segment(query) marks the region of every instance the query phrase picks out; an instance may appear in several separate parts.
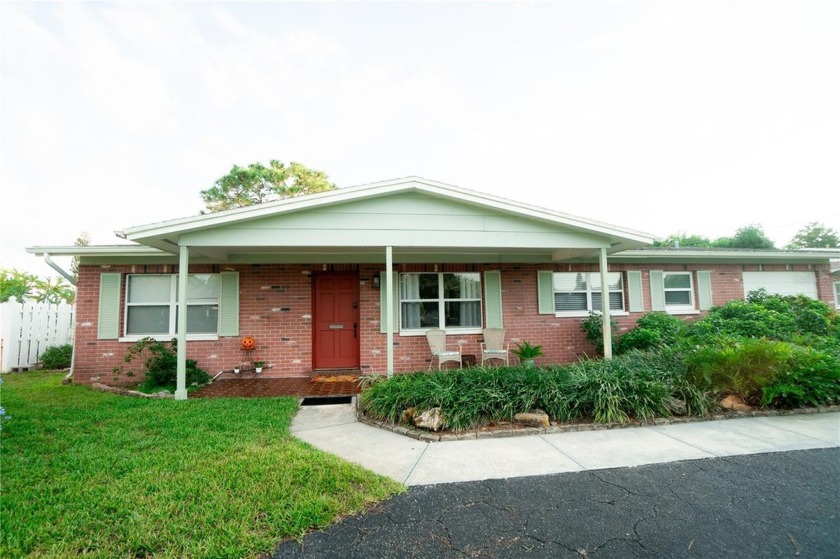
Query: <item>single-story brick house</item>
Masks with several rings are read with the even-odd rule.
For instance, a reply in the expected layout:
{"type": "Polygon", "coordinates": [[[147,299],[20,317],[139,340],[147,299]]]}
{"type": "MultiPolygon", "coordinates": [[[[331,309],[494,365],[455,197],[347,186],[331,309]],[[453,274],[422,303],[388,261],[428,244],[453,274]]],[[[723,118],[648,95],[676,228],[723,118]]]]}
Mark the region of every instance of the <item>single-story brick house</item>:
{"type": "MultiPolygon", "coordinates": [[[[189,357],[212,374],[231,370],[241,359],[240,338],[256,338],[255,357],[266,363],[265,377],[306,376],[314,371],[349,369],[366,373],[401,372],[426,369],[431,357],[424,333],[428,328],[441,328],[469,354],[478,354],[482,327],[504,327],[509,341],[526,340],[544,346],[544,363],[570,362],[592,351],[579,326],[590,310],[602,309],[602,284],[608,285],[607,314],[626,330],[644,313],[656,310],[692,317],[761,286],[780,293],[805,293],[835,306],[840,295],[828,265],[838,252],[651,249],[651,235],[414,177],[410,177],[125,229],[117,235],[135,244],[79,247],[33,247],[26,250],[38,255],[76,255],[80,257],[73,375],[77,383],[99,378],[114,383],[112,369],[121,366],[130,343],[145,336],[179,340],[179,366],[189,357]]],[[[175,397],[187,397],[182,383],[175,397]]]]}

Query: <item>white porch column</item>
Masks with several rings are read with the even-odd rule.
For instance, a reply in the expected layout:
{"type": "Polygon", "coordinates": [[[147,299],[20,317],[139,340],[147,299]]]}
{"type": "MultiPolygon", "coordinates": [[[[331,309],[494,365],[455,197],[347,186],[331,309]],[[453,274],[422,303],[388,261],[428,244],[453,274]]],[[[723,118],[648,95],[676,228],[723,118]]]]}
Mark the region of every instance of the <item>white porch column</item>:
{"type": "Polygon", "coordinates": [[[178,281],[178,289],[177,344],[177,357],[176,390],[174,396],[176,400],[187,400],[186,379],[186,362],[187,300],[187,286],[189,263],[189,249],[185,246],[180,246],[178,281]]]}
{"type": "Polygon", "coordinates": [[[602,320],[602,330],[604,346],[604,355],[605,359],[612,359],[612,342],[611,321],[609,299],[609,292],[607,280],[607,275],[608,269],[606,248],[600,248],[600,258],[599,267],[601,280],[602,320]]]}
{"type": "Polygon", "coordinates": [[[394,335],[393,312],[394,308],[393,285],[393,274],[392,270],[393,266],[393,255],[392,246],[386,246],[386,280],[383,288],[386,289],[386,341],[387,373],[389,378],[393,376],[394,368],[394,352],[393,339],[394,335]]]}

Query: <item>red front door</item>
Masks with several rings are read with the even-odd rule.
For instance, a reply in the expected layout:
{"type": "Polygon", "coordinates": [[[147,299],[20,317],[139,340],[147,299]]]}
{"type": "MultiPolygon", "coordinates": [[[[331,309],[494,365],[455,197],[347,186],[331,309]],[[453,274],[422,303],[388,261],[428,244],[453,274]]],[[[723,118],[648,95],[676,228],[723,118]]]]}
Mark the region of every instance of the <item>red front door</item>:
{"type": "Polygon", "coordinates": [[[356,273],[320,273],[315,275],[313,300],[314,304],[313,321],[315,329],[313,354],[314,358],[313,369],[359,368],[359,279],[356,273]]]}

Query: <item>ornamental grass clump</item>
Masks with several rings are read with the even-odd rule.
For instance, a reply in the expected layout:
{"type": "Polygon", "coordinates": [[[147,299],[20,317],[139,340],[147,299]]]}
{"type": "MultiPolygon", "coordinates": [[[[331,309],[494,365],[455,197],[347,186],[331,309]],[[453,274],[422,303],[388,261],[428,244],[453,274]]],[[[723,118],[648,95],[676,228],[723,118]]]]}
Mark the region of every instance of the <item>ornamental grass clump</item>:
{"type": "Polygon", "coordinates": [[[404,411],[410,408],[420,411],[440,407],[448,428],[462,430],[493,422],[511,421],[516,413],[539,407],[539,392],[555,393],[557,389],[551,385],[555,379],[543,369],[518,367],[490,368],[475,367],[462,369],[399,375],[386,379],[373,380],[368,388],[360,395],[359,402],[360,409],[371,418],[398,423],[404,411]]]}
{"type": "Polygon", "coordinates": [[[470,429],[489,424],[512,420],[516,413],[542,409],[555,421],[593,420],[597,422],[626,422],[632,418],[646,420],[672,414],[671,405],[675,400],[682,403],[683,413],[698,414],[708,411],[709,398],[700,390],[690,384],[686,377],[686,365],[676,356],[663,357],[660,353],[631,352],[610,361],[597,360],[583,361],[572,365],[542,368],[515,367],[495,368],[472,368],[402,375],[374,380],[360,396],[359,405],[362,412],[375,419],[396,423],[401,421],[404,412],[410,408],[420,412],[433,408],[440,408],[446,427],[455,430],[470,429]]]}

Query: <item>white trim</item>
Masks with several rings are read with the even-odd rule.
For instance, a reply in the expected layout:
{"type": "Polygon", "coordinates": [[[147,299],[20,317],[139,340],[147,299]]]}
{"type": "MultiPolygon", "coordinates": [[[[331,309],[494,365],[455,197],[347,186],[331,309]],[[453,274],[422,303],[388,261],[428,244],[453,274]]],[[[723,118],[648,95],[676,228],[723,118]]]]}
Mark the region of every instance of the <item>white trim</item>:
{"type": "Polygon", "coordinates": [[[666,314],[677,315],[697,315],[701,314],[701,311],[694,309],[684,308],[686,309],[672,308],[673,309],[666,308],[666,314]]]}
{"type": "Polygon", "coordinates": [[[398,308],[399,331],[401,336],[405,331],[407,335],[424,335],[428,329],[443,329],[447,331],[467,332],[473,330],[479,331],[470,333],[481,333],[484,322],[484,288],[482,274],[478,272],[404,272],[397,275],[398,308]],[[438,280],[438,296],[437,301],[439,305],[438,318],[438,325],[425,328],[402,328],[402,313],[403,303],[422,303],[426,301],[431,302],[431,299],[403,299],[400,287],[404,276],[425,275],[436,275],[438,280]],[[479,302],[479,315],[481,323],[477,326],[455,327],[445,325],[446,315],[446,304],[454,302],[479,302]],[[466,274],[475,275],[479,284],[479,297],[463,298],[445,298],[444,293],[444,274],[466,274]]]}
{"type": "MultiPolygon", "coordinates": [[[[176,336],[167,334],[165,335],[137,335],[123,336],[118,339],[118,342],[136,342],[142,339],[149,338],[159,341],[166,342],[170,341],[176,336]]],[[[187,341],[216,341],[221,338],[216,334],[187,334],[187,341]]]]}
{"type": "MultiPolygon", "coordinates": [[[[464,335],[483,334],[483,329],[481,328],[447,328],[445,331],[447,335],[464,335]]],[[[438,328],[428,328],[424,329],[403,330],[398,333],[402,337],[425,336],[428,330],[435,330],[438,328]]]]}
{"type": "MultiPolygon", "coordinates": [[[[590,314],[589,310],[585,312],[579,311],[571,311],[566,313],[561,312],[555,313],[555,318],[587,318],[590,314]]],[[[624,311],[610,310],[610,316],[629,316],[630,312],[624,311]]],[[[590,313],[600,316],[602,312],[599,310],[594,310],[590,313]]]]}
{"type": "MultiPolygon", "coordinates": [[[[125,280],[125,294],[122,302],[123,314],[122,336],[119,341],[135,341],[147,337],[156,339],[169,340],[177,336],[176,311],[178,307],[178,280],[179,274],[156,273],[152,274],[136,274],[128,273],[125,280]],[[169,308],[169,332],[153,334],[128,334],[128,323],[129,307],[144,307],[161,307],[165,306],[169,308]],[[132,277],[168,277],[170,284],[169,297],[167,301],[144,303],[129,303],[132,277]]],[[[218,309],[221,296],[221,291],[214,301],[207,299],[201,299],[187,300],[187,306],[214,306],[218,309]]],[[[220,317],[217,315],[216,333],[188,333],[188,340],[195,339],[210,339],[195,336],[210,336],[218,340],[219,324],[220,317]]],[[[189,273],[188,276],[219,276],[219,273],[189,273]]]]}
{"type": "Polygon", "coordinates": [[[690,271],[663,271],[663,298],[665,305],[665,312],[673,314],[690,314],[696,311],[697,302],[694,291],[695,286],[694,277],[694,272],[690,271]],[[665,287],[666,278],[670,275],[677,275],[688,276],[689,280],[689,288],[669,288],[665,287]],[[667,302],[667,292],[684,292],[686,291],[690,294],[690,304],[673,304],[669,305],[667,302]]]}
{"type": "MultiPolygon", "coordinates": [[[[596,312],[600,314],[601,308],[596,309],[593,300],[593,295],[597,293],[603,298],[604,286],[601,284],[600,289],[595,290],[595,283],[602,284],[602,279],[600,272],[570,272],[554,271],[552,274],[552,290],[556,300],[557,293],[582,293],[586,295],[586,310],[560,311],[556,311],[556,301],[555,304],[555,312],[556,316],[588,316],[589,312],[596,312]],[[577,275],[584,274],[586,278],[586,290],[558,291],[554,286],[555,277],[559,275],[577,275]],[[596,281],[592,280],[597,277],[596,281]]],[[[625,302],[626,295],[625,274],[622,272],[607,272],[607,277],[611,274],[618,276],[621,284],[621,289],[611,289],[607,288],[607,301],[609,305],[610,294],[617,293],[621,293],[621,309],[609,309],[609,314],[614,315],[618,315],[621,313],[627,314],[625,302]]]]}
{"type": "Polygon", "coordinates": [[[840,281],[833,283],[834,294],[835,298],[835,305],[837,309],[840,309],[840,281]]]}

